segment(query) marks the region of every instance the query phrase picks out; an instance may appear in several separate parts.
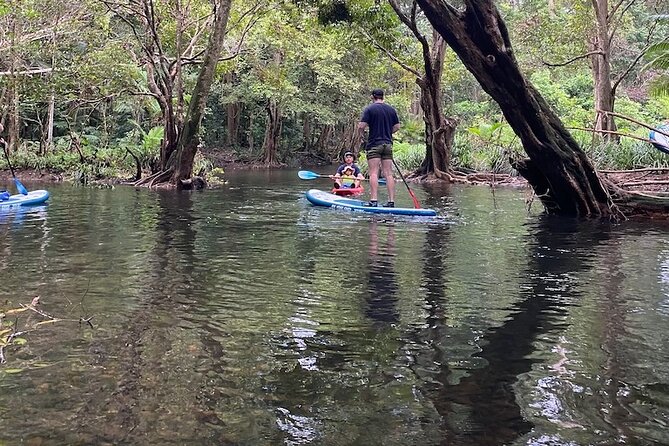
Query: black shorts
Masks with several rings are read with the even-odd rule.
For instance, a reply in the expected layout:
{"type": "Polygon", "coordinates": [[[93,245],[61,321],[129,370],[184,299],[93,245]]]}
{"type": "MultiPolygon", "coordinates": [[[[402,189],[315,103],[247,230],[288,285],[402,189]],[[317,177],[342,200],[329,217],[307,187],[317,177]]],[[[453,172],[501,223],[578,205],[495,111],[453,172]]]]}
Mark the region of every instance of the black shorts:
{"type": "Polygon", "coordinates": [[[366,156],[368,160],[371,159],[380,158],[383,160],[393,159],[392,144],[382,144],[366,149],[366,156]]]}

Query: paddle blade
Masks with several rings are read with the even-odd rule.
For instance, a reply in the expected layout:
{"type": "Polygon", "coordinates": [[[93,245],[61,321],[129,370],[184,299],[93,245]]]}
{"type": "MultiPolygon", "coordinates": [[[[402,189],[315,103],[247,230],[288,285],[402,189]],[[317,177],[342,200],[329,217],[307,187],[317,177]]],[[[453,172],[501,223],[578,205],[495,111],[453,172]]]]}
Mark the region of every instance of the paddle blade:
{"type": "Polygon", "coordinates": [[[409,188],[408,189],[409,193],[412,199],[414,206],[415,209],[420,209],[421,207],[419,202],[413,191],[409,188]]]}
{"type": "Polygon", "coordinates": [[[16,178],[14,178],[14,181],[18,192],[24,195],[28,195],[28,191],[20,181],[16,178]]]}
{"type": "Polygon", "coordinates": [[[321,175],[315,173],[310,171],[305,171],[303,170],[298,172],[298,177],[301,179],[306,180],[310,180],[315,179],[320,177],[321,175]]]}

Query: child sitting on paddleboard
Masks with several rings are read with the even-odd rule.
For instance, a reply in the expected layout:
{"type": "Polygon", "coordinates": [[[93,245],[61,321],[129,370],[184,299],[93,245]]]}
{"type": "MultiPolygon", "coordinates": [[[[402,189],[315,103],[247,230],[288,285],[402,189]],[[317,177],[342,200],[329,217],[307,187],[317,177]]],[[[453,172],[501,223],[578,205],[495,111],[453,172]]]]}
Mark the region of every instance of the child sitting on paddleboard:
{"type": "Polygon", "coordinates": [[[354,156],[352,152],[348,151],[344,155],[344,163],[339,166],[336,173],[333,177],[335,181],[334,188],[356,188],[360,187],[360,181],[365,179],[358,166],[354,162],[354,156]]]}

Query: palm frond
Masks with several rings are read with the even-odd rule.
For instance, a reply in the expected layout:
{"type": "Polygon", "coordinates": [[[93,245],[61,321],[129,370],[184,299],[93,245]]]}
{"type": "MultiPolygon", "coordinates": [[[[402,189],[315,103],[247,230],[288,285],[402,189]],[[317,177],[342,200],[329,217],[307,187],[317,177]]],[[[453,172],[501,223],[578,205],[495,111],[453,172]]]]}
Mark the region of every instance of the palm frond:
{"type": "Polygon", "coordinates": [[[669,75],[662,75],[653,80],[650,87],[649,91],[651,95],[656,96],[669,96],[669,75]]]}

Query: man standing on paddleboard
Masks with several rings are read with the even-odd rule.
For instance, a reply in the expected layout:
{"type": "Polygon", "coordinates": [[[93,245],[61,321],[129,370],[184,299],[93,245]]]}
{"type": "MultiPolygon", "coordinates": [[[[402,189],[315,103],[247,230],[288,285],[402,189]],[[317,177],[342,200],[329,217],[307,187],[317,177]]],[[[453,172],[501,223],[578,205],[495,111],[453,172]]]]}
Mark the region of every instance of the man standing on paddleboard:
{"type": "Polygon", "coordinates": [[[393,167],[392,136],[400,127],[399,119],[395,109],[384,102],[384,90],[375,88],[372,92],[372,104],[368,105],[364,110],[358,126],[359,137],[362,138],[364,130],[368,127],[369,131],[366,147],[366,154],[369,167],[370,183],[370,200],[366,205],[374,207],[378,206],[379,169],[382,169],[387,182],[388,192],[388,201],[385,207],[394,207],[395,185],[392,172],[393,167]]]}

